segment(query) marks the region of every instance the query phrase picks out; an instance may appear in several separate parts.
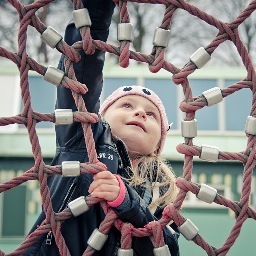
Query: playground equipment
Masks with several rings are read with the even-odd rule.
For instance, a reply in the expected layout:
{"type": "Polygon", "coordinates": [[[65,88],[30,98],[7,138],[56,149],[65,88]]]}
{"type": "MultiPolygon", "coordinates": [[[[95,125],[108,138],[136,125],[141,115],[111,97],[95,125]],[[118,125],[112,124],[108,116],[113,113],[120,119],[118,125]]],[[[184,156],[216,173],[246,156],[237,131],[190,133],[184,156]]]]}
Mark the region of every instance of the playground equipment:
{"type": "MultiPolygon", "coordinates": [[[[226,255],[238,237],[242,226],[247,218],[255,219],[256,213],[250,206],[249,201],[256,151],[255,144],[256,126],[255,93],[256,75],[255,70],[247,50],[240,38],[237,28],[256,10],[256,1],[251,1],[235,20],[224,23],[183,0],[138,0],[133,2],[165,5],[166,9],[162,22],[156,30],[153,40],[153,48],[150,55],[130,50],[130,45],[133,38],[133,31],[127,7],[127,0],[114,0],[120,10],[120,23],[118,27],[118,35],[119,47],[97,40],[93,40],[90,33],[91,22],[87,11],[82,5],[81,1],[73,1],[75,25],[81,31],[82,41],[76,43],[72,46],[68,46],[54,29],[43,24],[35,14],[38,9],[52,2],[52,0],[36,1],[29,5],[25,5],[17,0],[7,0],[17,10],[20,20],[20,27],[18,37],[18,52],[14,53],[0,47],[0,56],[11,60],[19,68],[21,93],[24,107],[22,113],[12,117],[0,117],[0,125],[23,124],[27,128],[34,158],[35,165],[21,175],[10,180],[0,185],[0,193],[10,189],[30,180],[38,180],[46,218],[40,226],[31,234],[21,244],[11,255],[21,255],[42,234],[52,231],[56,241],[61,255],[70,255],[60,230],[62,222],[72,216],[77,216],[87,210],[92,204],[100,203],[106,215],[99,228],[93,232],[84,255],[92,255],[95,250],[99,250],[103,245],[109,230],[113,225],[121,231],[121,247],[117,255],[132,255],[131,241],[133,236],[149,236],[154,246],[154,252],[156,256],[170,254],[168,247],[164,243],[162,228],[171,221],[175,222],[183,236],[200,246],[209,255],[226,255]],[[129,66],[129,59],[148,63],[150,72],[158,72],[161,68],[169,71],[175,84],[182,86],[184,98],[180,105],[180,110],[186,114],[181,125],[184,143],[177,145],[178,152],[184,155],[184,164],[183,175],[176,180],[180,191],[174,203],[165,207],[161,220],[150,223],[143,228],[136,228],[128,223],[122,223],[106,203],[95,198],[78,198],[70,203],[69,207],[58,213],[53,212],[47,180],[48,175],[77,175],[89,173],[94,174],[105,169],[105,166],[98,161],[90,125],[98,120],[97,114],[88,113],[80,95],[86,93],[87,87],[76,80],[73,69],[73,64],[79,60],[79,50],[84,50],[86,54],[93,54],[96,48],[110,53],[119,56],[120,66],[125,68],[129,66]],[[197,135],[196,111],[204,107],[209,107],[220,102],[226,97],[235,92],[246,88],[252,90],[252,107],[245,125],[245,133],[248,138],[247,145],[243,152],[224,152],[213,146],[205,145],[197,146],[193,144],[193,140],[197,135]],[[89,157],[89,163],[72,163],[65,162],[60,166],[50,166],[45,164],[36,131],[36,124],[42,121],[54,122],[58,125],[81,121],[83,129],[89,157]],[[199,18],[218,29],[218,33],[208,45],[200,48],[191,56],[187,64],[182,69],[165,60],[165,51],[168,46],[172,17],[177,9],[181,9],[199,18]],[[203,92],[201,96],[195,97],[189,83],[189,75],[201,68],[211,59],[211,55],[221,44],[228,40],[234,44],[247,72],[247,76],[242,80],[223,89],[216,87],[203,92]],[[195,224],[190,219],[185,219],[179,211],[189,190],[201,200],[207,203],[215,203],[227,207],[235,213],[236,221],[226,240],[220,248],[216,248],[208,243],[201,237],[195,224]],[[242,195],[239,202],[231,201],[220,195],[216,189],[205,184],[196,184],[191,181],[194,156],[210,162],[221,160],[232,160],[239,161],[244,165],[242,195]],[[37,72],[52,84],[63,86],[72,90],[78,111],[74,112],[56,110],[54,114],[44,114],[35,112],[31,105],[28,77],[29,70],[37,72]],[[33,26],[41,35],[42,40],[65,55],[66,74],[52,66],[46,67],[38,63],[27,55],[26,48],[28,26],[33,26]]],[[[0,247],[0,255],[5,255],[0,247]]]]}

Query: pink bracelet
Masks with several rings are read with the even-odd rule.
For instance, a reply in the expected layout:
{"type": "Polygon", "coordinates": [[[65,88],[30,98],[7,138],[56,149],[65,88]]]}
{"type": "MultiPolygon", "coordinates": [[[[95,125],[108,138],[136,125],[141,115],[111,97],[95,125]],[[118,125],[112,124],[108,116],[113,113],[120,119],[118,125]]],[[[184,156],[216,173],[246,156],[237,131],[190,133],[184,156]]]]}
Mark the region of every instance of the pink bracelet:
{"type": "Polygon", "coordinates": [[[115,175],[115,176],[119,183],[120,190],[117,198],[113,201],[107,201],[108,205],[115,208],[116,207],[118,207],[124,200],[126,192],[126,188],[123,181],[122,180],[119,175],[115,175]]]}

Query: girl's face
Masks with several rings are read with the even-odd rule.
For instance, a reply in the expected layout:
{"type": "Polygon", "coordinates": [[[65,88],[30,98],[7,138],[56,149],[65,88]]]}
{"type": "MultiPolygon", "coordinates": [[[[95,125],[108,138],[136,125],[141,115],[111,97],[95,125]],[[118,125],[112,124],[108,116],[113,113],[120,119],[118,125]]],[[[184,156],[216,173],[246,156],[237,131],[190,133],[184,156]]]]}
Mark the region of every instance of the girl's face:
{"type": "Polygon", "coordinates": [[[160,114],[156,106],[152,102],[145,98],[141,96],[137,95],[127,95],[119,99],[110,106],[103,115],[105,120],[109,123],[113,134],[123,141],[126,145],[128,149],[129,155],[132,157],[140,155],[151,155],[157,151],[159,144],[161,136],[161,119],[160,114]]]}

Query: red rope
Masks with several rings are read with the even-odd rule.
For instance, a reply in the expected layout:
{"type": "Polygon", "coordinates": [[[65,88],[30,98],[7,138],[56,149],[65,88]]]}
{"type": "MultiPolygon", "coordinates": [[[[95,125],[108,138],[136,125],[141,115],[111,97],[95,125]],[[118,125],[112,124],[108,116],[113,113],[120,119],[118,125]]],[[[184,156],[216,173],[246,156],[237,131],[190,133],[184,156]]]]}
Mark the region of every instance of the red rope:
{"type": "MultiPolygon", "coordinates": [[[[40,9],[54,0],[40,0],[28,5],[24,5],[17,0],[7,0],[16,9],[19,16],[20,26],[18,36],[18,53],[13,53],[0,46],[0,56],[9,59],[18,67],[20,74],[20,84],[23,107],[22,113],[15,116],[0,118],[0,126],[5,126],[11,124],[22,124],[27,128],[34,158],[35,165],[21,175],[10,180],[0,185],[0,193],[13,188],[30,180],[38,180],[46,218],[40,226],[24,240],[14,252],[7,254],[0,250],[0,255],[22,255],[41,235],[52,231],[61,255],[70,255],[61,232],[61,223],[72,216],[68,208],[56,214],[53,210],[47,180],[50,175],[62,175],[61,166],[47,166],[44,162],[36,130],[36,124],[43,121],[54,122],[54,114],[44,114],[35,112],[32,107],[28,78],[28,73],[31,69],[41,75],[46,73],[47,68],[37,62],[28,56],[26,51],[28,26],[32,26],[41,34],[45,31],[46,27],[35,14],[40,9]]],[[[190,61],[181,69],[165,60],[165,47],[153,46],[151,54],[145,54],[130,50],[130,41],[121,41],[119,47],[97,40],[92,39],[89,26],[80,29],[82,40],[71,46],[62,41],[57,44],[56,49],[65,55],[65,61],[66,73],[60,85],[70,89],[74,98],[78,111],[74,113],[74,121],[82,123],[85,141],[89,157],[89,163],[81,163],[80,173],[84,174],[88,173],[95,174],[106,169],[106,166],[98,161],[90,123],[98,122],[98,116],[87,111],[81,95],[87,92],[87,86],[78,82],[75,76],[73,66],[80,58],[79,51],[84,50],[86,54],[93,54],[98,49],[119,56],[120,67],[128,67],[130,59],[148,64],[150,72],[157,72],[163,68],[173,75],[172,79],[175,84],[182,86],[184,98],[180,105],[180,110],[185,113],[185,121],[193,120],[197,111],[205,107],[207,103],[205,97],[194,97],[189,82],[188,78],[197,68],[195,64],[190,61]]],[[[238,28],[256,9],[256,0],[252,1],[234,20],[228,23],[224,23],[183,0],[114,0],[120,10],[120,23],[130,23],[130,18],[126,3],[131,2],[165,5],[166,9],[162,22],[159,26],[162,29],[171,29],[172,17],[176,10],[182,9],[188,13],[201,19],[218,30],[218,35],[204,48],[210,55],[223,43],[228,40],[232,42],[236,48],[247,71],[247,77],[242,80],[223,89],[222,96],[226,97],[242,89],[252,89],[252,106],[250,115],[255,117],[256,105],[256,79],[255,70],[248,52],[239,35],[238,28]]],[[[196,196],[201,187],[191,181],[193,169],[193,158],[201,156],[202,148],[194,145],[192,139],[185,138],[183,144],[177,145],[177,151],[184,156],[183,175],[176,182],[179,192],[173,204],[166,206],[159,221],[148,223],[145,227],[137,228],[128,223],[123,223],[104,201],[89,196],[85,198],[88,206],[100,203],[106,215],[99,227],[99,232],[107,234],[113,225],[121,231],[121,249],[131,249],[132,237],[149,236],[155,248],[162,247],[164,243],[162,228],[171,221],[175,222],[177,226],[183,225],[186,221],[179,211],[189,191],[196,196]]],[[[218,158],[225,161],[234,160],[239,161],[244,165],[242,195],[239,202],[235,202],[217,194],[214,200],[215,203],[228,208],[236,214],[236,221],[224,244],[218,249],[210,245],[198,234],[191,240],[211,255],[226,255],[239,235],[243,224],[247,218],[256,219],[256,212],[249,206],[253,170],[255,166],[255,136],[248,135],[247,148],[242,152],[226,152],[220,151],[218,158]]],[[[80,0],[73,0],[74,9],[84,8],[80,0]]],[[[88,246],[83,255],[92,255],[95,250],[88,246]]]]}

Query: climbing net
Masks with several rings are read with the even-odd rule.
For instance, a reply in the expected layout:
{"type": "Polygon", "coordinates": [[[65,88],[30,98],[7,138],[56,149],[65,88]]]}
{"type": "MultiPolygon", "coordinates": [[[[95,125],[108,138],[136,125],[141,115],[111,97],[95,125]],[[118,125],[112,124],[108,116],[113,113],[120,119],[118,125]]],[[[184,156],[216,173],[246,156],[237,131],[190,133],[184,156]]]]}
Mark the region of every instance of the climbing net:
{"type": "MultiPolygon", "coordinates": [[[[132,30],[126,0],[114,0],[120,11],[120,20],[118,38],[120,42],[119,47],[101,41],[92,39],[90,31],[90,19],[87,11],[79,0],[73,0],[75,23],[79,28],[83,39],[71,46],[67,45],[59,34],[50,27],[45,26],[35,14],[38,10],[54,0],[38,0],[26,6],[17,0],[7,0],[19,13],[20,25],[18,37],[18,53],[13,53],[0,46],[0,56],[8,59],[17,65],[20,73],[20,81],[21,93],[24,107],[22,113],[15,116],[0,118],[0,125],[23,124],[27,128],[34,158],[34,166],[22,174],[0,185],[0,193],[15,187],[29,180],[37,180],[40,185],[40,191],[46,216],[42,224],[21,243],[10,255],[22,255],[41,235],[52,231],[61,255],[70,255],[61,232],[61,224],[67,219],[82,213],[95,203],[100,203],[106,215],[99,227],[93,234],[83,255],[92,255],[98,247],[99,240],[103,241],[113,225],[121,231],[121,250],[128,255],[131,251],[132,237],[149,236],[155,248],[154,255],[168,255],[168,248],[164,243],[162,228],[173,220],[187,240],[191,240],[202,248],[209,255],[226,255],[238,237],[242,226],[247,218],[256,218],[256,212],[249,205],[253,169],[255,165],[256,116],[255,93],[256,76],[252,62],[245,46],[239,37],[238,28],[252,13],[256,8],[256,0],[252,1],[239,15],[236,19],[228,23],[224,23],[183,0],[129,0],[133,2],[164,5],[166,9],[162,22],[155,32],[153,43],[153,49],[150,55],[137,52],[130,49],[132,38],[132,30]],[[120,57],[120,66],[128,68],[130,59],[140,62],[148,63],[151,72],[158,72],[161,68],[169,71],[173,76],[173,83],[183,86],[184,98],[180,105],[180,109],[186,114],[182,122],[182,134],[185,142],[177,146],[178,152],[184,155],[184,164],[183,175],[176,180],[179,192],[173,204],[166,206],[159,221],[152,222],[142,228],[136,228],[128,223],[123,223],[109,207],[105,201],[89,197],[79,198],[69,204],[69,207],[58,213],[54,212],[46,179],[51,175],[77,175],[89,173],[95,174],[106,169],[104,165],[98,161],[91,128],[91,124],[98,121],[97,115],[88,112],[82,99],[82,95],[88,91],[86,85],[78,82],[74,74],[73,66],[80,58],[79,51],[84,50],[86,54],[93,54],[97,48],[120,57]],[[250,88],[253,94],[251,112],[246,121],[245,130],[248,141],[246,149],[242,152],[224,152],[210,146],[197,146],[193,144],[193,140],[197,135],[197,128],[195,116],[196,111],[206,106],[210,106],[218,103],[231,94],[244,88],[250,88]],[[36,124],[43,121],[52,122],[60,125],[66,123],[71,118],[71,122],[81,122],[87,147],[89,159],[88,163],[81,163],[77,166],[64,165],[52,166],[45,165],[36,129],[36,124]],[[191,56],[189,61],[183,68],[179,68],[165,60],[165,56],[173,15],[177,9],[182,9],[190,14],[199,18],[210,25],[218,29],[218,35],[205,47],[201,47],[191,56]],[[227,40],[231,41],[237,50],[247,71],[246,78],[223,89],[215,87],[202,93],[200,97],[194,97],[189,83],[188,76],[207,63],[218,46],[227,40]],[[228,208],[235,213],[236,220],[234,225],[222,247],[216,248],[205,241],[200,235],[197,228],[189,219],[185,219],[179,211],[189,191],[205,202],[218,204],[228,208]],[[212,162],[220,160],[232,160],[239,161],[244,165],[242,192],[241,198],[239,202],[229,200],[219,194],[217,190],[205,184],[200,185],[191,181],[194,156],[212,162]],[[36,112],[32,109],[28,78],[28,74],[30,70],[37,72],[50,82],[68,88],[72,91],[78,111],[73,113],[57,111],[53,114],[44,114],[36,112]],[[49,45],[65,55],[65,62],[66,74],[52,67],[46,67],[38,63],[27,55],[26,49],[27,37],[27,28],[32,25],[41,35],[42,39],[49,45]]],[[[0,255],[6,255],[1,249],[0,255]]]]}

